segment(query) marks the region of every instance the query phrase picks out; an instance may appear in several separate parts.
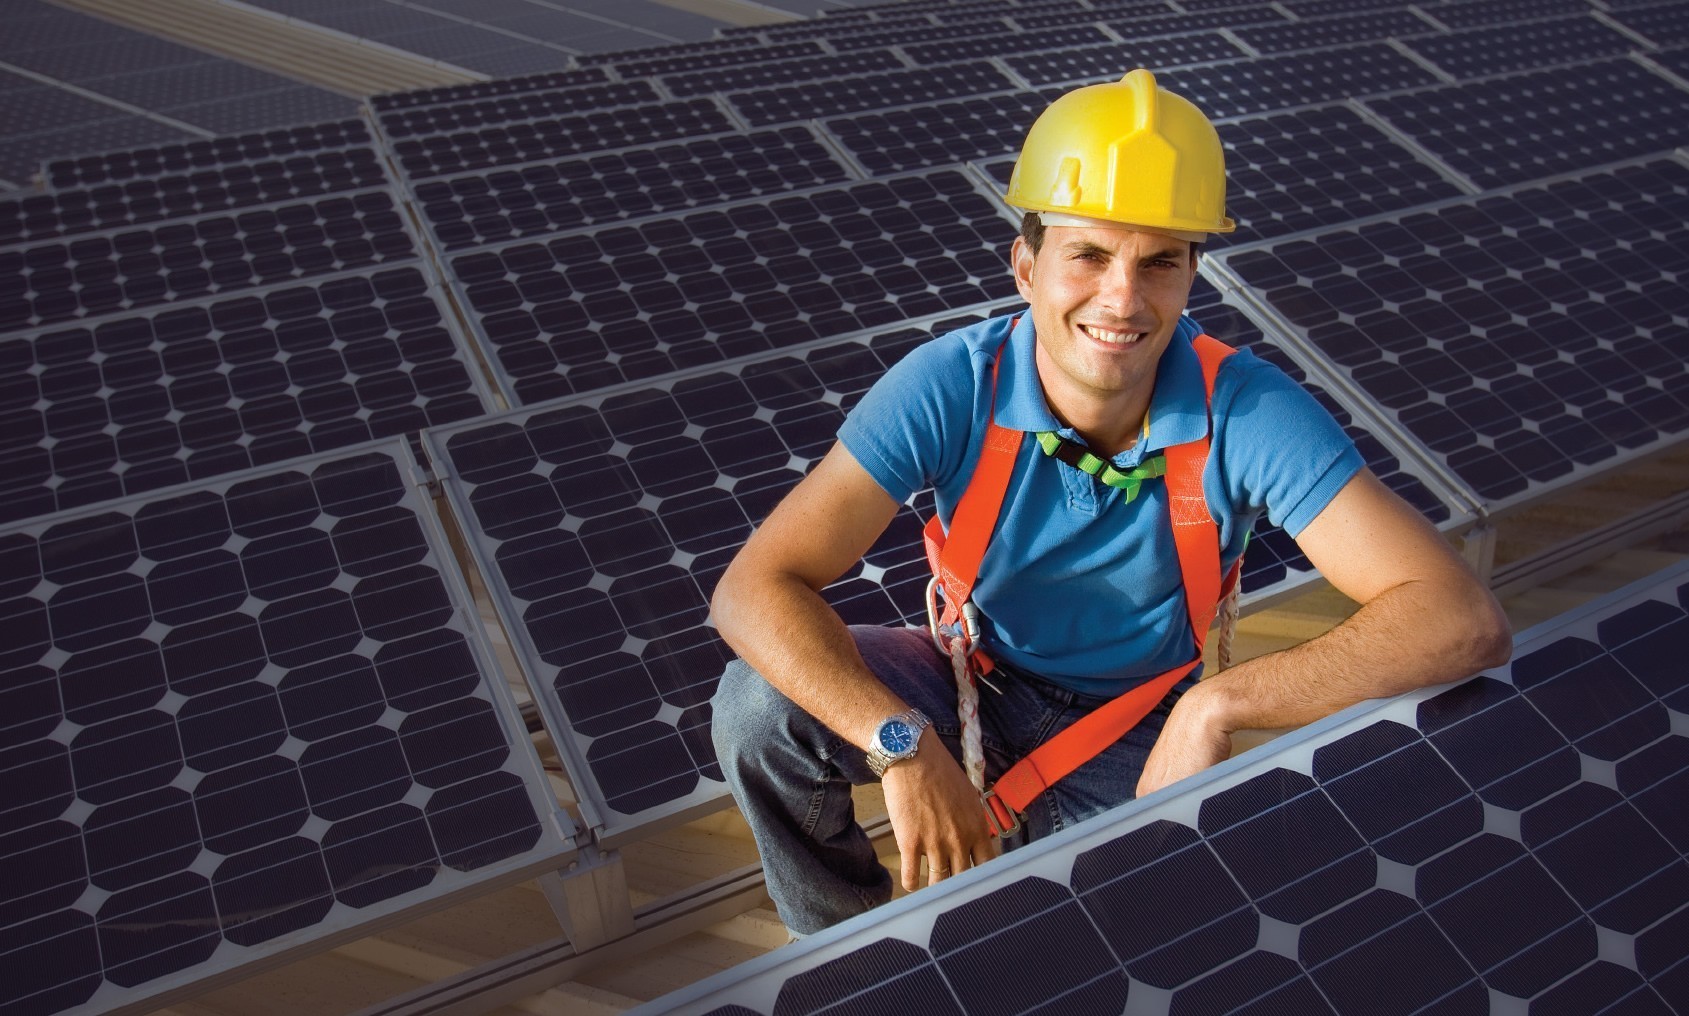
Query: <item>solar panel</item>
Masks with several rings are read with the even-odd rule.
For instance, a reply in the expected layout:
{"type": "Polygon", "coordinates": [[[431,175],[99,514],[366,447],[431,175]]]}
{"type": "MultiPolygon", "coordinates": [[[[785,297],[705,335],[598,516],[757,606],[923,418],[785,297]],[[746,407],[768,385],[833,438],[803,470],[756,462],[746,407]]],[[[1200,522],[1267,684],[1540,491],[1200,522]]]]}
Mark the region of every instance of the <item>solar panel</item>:
{"type": "Polygon", "coordinates": [[[1513,664],[1462,684],[1361,704],[1172,787],[634,1011],[638,1016],[844,1013],[914,1008],[929,1013],[1124,1012],[1193,1016],[1222,1013],[1665,1013],[1689,1008],[1689,965],[1682,946],[1689,924],[1689,829],[1681,803],[1689,792],[1689,740],[1684,729],[1684,654],[1689,651],[1689,568],[1679,566],[1520,636],[1513,664]]]}
{"type": "Polygon", "coordinates": [[[346,275],[222,299],[178,302],[74,327],[52,327],[6,335],[0,357],[0,521],[10,521],[367,441],[483,414],[490,403],[478,370],[457,337],[437,286],[415,265],[346,275]]]}
{"type": "Polygon", "coordinates": [[[1486,77],[1511,71],[1585,61],[1605,56],[1621,56],[1637,46],[1633,39],[1586,15],[1534,22],[1477,28],[1442,36],[1410,40],[1404,44],[1453,77],[1465,79],[1486,77]]]}
{"type": "Polygon", "coordinates": [[[1574,75],[1557,70],[1531,72],[1429,89],[1399,96],[1363,99],[1364,105],[1401,133],[1482,188],[1499,186],[1595,166],[1646,153],[1666,150],[1689,141],[1689,92],[1626,59],[1581,65],[1574,75]]]}
{"type": "Polygon", "coordinates": [[[521,405],[924,316],[965,308],[1008,296],[1014,290],[1003,259],[1014,230],[967,174],[948,170],[803,192],[560,237],[547,243],[518,243],[457,256],[450,261],[462,305],[509,404],[521,405]]]}
{"type": "Polygon", "coordinates": [[[1689,44],[1689,10],[1680,3],[1669,3],[1657,6],[1626,9],[1609,15],[1614,20],[1661,46],[1689,44]]]}
{"type": "Polygon", "coordinates": [[[930,27],[916,26],[889,28],[867,32],[829,33],[826,40],[833,48],[843,51],[957,39],[986,35],[1006,35],[1014,30],[1008,23],[1000,19],[969,20],[962,24],[939,25],[930,27]]]}
{"type": "Polygon", "coordinates": [[[42,173],[49,189],[76,187],[171,173],[189,172],[231,164],[272,159],[293,154],[366,145],[371,141],[368,129],[361,119],[263,131],[239,136],[219,138],[120,152],[110,152],[48,162],[42,173]]]}
{"type": "Polygon", "coordinates": [[[298,85],[265,92],[225,97],[173,108],[167,111],[168,116],[202,127],[219,134],[238,134],[287,124],[316,123],[358,115],[359,103],[355,99],[309,85],[298,85]]]}
{"type": "Polygon", "coordinates": [[[1648,59],[1668,71],[1689,82],[1689,48],[1681,48],[1676,50],[1659,52],[1648,54],[1648,59]]]}
{"type": "Polygon", "coordinates": [[[826,120],[822,125],[869,175],[879,176],[1017,151],[1035,118],[1063,89],[1049,88],[1040,90],[1018,90],[1005,94],[929,104],[826,120]]]}
{"type": "Polygon", "coordinates": [[[413,180],[452,174],[471,169],[514,164],[730,131],[738,127],[712,98],[695,98],[648,105],[624,107],[614,111],[551,117],[528,122],[489,126],[467,131],[408,138],[394,142],[390,149],[403,172],[413,180]]]}
{"type": "Polygon", "coordinates": [[[356,147],[304,153],[287,158],[222,165],[195,171],[28,195],[16,200],[0,202],[0,245],[212,213],[237,208],[381,186],[388,182],[384,162],[373,147],[356,147]]]}
{"type": "Polygon", "coordinates": [[[653,54],[672,54],[664,56],[653,55],[648,58],[615,63],[615,70],[625,78],[699,72],[708,69],[824,55],[826,51],[819,43],[807,41],[792,42],[775,45],[759,45],[752,39],[724,48],[695,49],[691,47],[676,47],[673,54],[669,48],[648,51],[653,54]]]}
{"type": "MultiPolygon", "coordinates": [[[[1101,23],[1127,40],[1212,28],[1235,27],[1244,25],[1281,22],[1289,19],[1276,7],[1265,5],[1250,6],[1155,17],[1114,18],[1111,12],[1101,12],[1108,16],[1101,23]]],[[[1031,19],[1016,19],[1031,28],[1031,19]]]]}
{"type": "Polygon", "coordinates": [[[243,210],[236,213],[173,221],[152,227],[97,233],[0,250],[0,332],[101,315],[415,258],[415,246],[389,191],[370,190],[303,202],[243,210]]]}
{"type": "Polygon", "coordinates": [[[480,99],[531,91],[551,90],[610,81],[609,74],[601,67],[583,67],[560,71],[556,71],[454,85],[415,89],[372,95],[366,101],[374,112],[480,99]]]}
{"type": "Polygon", "coordinates": [[[846,79],[794,83],[756,91],[730,94],[726,100],[746,122],[755,127],[804,120],[825,116],[911,104],[926,100],[1000,92],[1014,88],[1014,84],[992,65],[965,63],[860,76],[846,79]]]}
{"type": "Polygon", "coordinates": [[[1283,6],[1299,19],[1321,18],[1341,14],[1402,6],[1398,0],[1292,0],[1283,6]]]}
{"type": "Polygon", "coordinates": [[[8,876],[0,891],[0,1008],[17,1015],[148,1007],[289,955],[358,936],[412,909],[554,868],[570,847],[571,823],[559,810],[491,655],[406,449],[397,442],[0,529],[0,612],[6,632],[0,660],[0,851],[8,876]]]}
{"type": "Polygon", "coordinates": [[[1007,56],[1003,62],[1033,86],[1095,80],[1118,80],[1127,69],[1143,67],[1158,71],[1173,66],[1244,57],[1247,53],[1218,31],[1135,40],[1130,42],[1068,48],[1049,52],[1007,56]]]}
{"type": "MultiPolygon", "coordinates": [[[[888,367],[916,344],[973,319],[928,320],[669,378],[610,394],[592,394],[425,433],[425,442],[579,795],[585,820],[605,843],[727,801],[709,737],[709,698],[730,654],[706,620],[709,593],[751,529],[832,445],[845,412],[888,367]]],[[[919,551],[921,520],[906,507],[858,569],[828,588],[826,595],[850,622],[893,624],[922,609],[926,567],[919,551]]]]}
{"type": "Polygon", "coordinates": [[[1436,26],[1409,10],[1386,10],[1314,19],[1281,25],[1239,27],[1235,30],[1238,37],[1257,51],[1268,53],[1431,34],[1439,30],[1436,26]]]}
{"type": "Polygon", "coordinates": [[[1452,28],[1476,27],[1546,17],[1587,13],[1591,6],[1583,0],[1471,0],[1471,2],[1450,3],[1420,8],[1424,13],[1452,28]]]}
{"type": "Polygon", "coordinates": [[[1215,257],[1259,296],[1291,334],[1299,336],[1366,400],[1390,416],[1496,511],[1681,439],[1689,427],[1689,401],[1681,381],[1689,291],[1680,282],[1689,265],[1682,211],[1689,214],[1689,168],[1673,159],[1656,160],[1429,207],[1424,211],[1215,257]]]}
{"type": "Polygon", "coordinates": [[[904,70],[908,66],[890,51],[865,51],[859,52],[781,61],[744,64],[668,76],[662,79],[663,86],[674,96],[687,96],[739,89],[760,88],[787,83],[862,75],[872,72],[904,70]]]}
{"type": "Polygon", "coordinates": [[[515,122],[602,108],[660,101],[662,97],[649,82],[637,81],[585,85],[555,90],[525,92],[512,95],[388,111],[378,116],[380,128],[387,137],[393,139],[471,129],[485,125],[515,122]]]}
{"type": "Polygon", "coordinates": [[[1097,25],[1076,25],[1040,31],[1016,33],[1007,38],[992,36],[971,39],[953,40],[935,44],[918,44],[902,47],[907,56],[918,65],[924,65],[975,59],[985,59],[1017,53],[1035,53],[1047,50],[1059,50],[1111,41],[1111,37],[1097,25]]]}
{"type": "Polygon", "coordinates": [[[1170,70],[1157,77],[1160,86],[1189,99],[1214,119],[1305,105],[1311,105],[1438,83],[1430,72],[1383,43],[1221,63],[1210,66],[1170,70]]]}
{"type": "Polygon", "coordinates": [[[543,162],[509,170],[485,171],[421,182],[415,186],[416,202],[440,250],[456,250],[530,236],[553,234],[586,226],[684,210],[844,181],[851,176],[840,160],[808,127],[790,126],[778,129],[721,135],[555,162],[543,162]]]}

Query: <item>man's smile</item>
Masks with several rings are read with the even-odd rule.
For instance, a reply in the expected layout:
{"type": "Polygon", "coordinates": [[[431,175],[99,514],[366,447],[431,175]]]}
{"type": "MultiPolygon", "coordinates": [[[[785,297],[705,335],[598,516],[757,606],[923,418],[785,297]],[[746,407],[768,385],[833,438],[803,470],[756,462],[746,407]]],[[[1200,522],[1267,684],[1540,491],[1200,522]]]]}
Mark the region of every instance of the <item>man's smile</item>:
{"type": "Polygon", "coordinates": [[[1109,345],[1123,346],[1132,344],[1141,339],[1147,333],[1141,332],[1132,332],[1110,329],[1097,325],[1080,323],[1077,327],[1090,338],[1109,345]]]}

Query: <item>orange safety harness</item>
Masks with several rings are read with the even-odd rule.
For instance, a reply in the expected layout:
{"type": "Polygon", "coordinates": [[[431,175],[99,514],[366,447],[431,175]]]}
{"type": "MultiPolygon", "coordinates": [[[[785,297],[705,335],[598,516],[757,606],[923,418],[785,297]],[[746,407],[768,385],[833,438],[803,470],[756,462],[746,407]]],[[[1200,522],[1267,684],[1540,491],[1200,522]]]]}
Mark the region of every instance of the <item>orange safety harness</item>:
{"type": "MultiPolygon", "coordinates": [[[[990,789],[983,788],[983,762],[978,745],[977,690],[972,681],[994,669],[979,645],[978,613],[971,594],[1013,470],[1023,434],[994,423],[997,368],[1007,347],[1006,340],[993,365],[991,410],[982,454],[946,533],[935,514],[924,529],[927,559],[934,576],[928,588],[929,623],[936,644],[952,658],[957,673],[959,709],[964,727],[964,764],[981,793],[986,815],[995,835],[1006,836],[1019,829],[1021,815],[1037,796],[1124,736],[1199,664],[1209,628],[1221,603],[1236,586],[1241,558],[1222,578],[1218,527],[1208,509],[1201,482],[1210,447],[1209,436],[1164,449],[1170,515],[1195,648],[1193,660],[1130,689],[1062,731],[1005,772],[990,789]]],[[[1203,372],[1206,403],[1211,407],[1216,376],[1223,359],[1235,350],[1204,333],[1192,340],[1203,372]]]]}

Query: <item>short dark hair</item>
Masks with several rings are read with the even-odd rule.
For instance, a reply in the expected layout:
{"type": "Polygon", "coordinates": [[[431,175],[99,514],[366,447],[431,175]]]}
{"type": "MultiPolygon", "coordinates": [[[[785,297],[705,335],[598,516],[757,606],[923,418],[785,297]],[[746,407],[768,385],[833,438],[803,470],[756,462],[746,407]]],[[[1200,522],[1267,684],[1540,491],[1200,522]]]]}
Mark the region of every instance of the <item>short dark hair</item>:
{"type": "MultiPolygon", "coordinates": [[[[1045,233],[1045,226],[1037,212],[1023,212],[1020,228],[1020,234],[1025,240],[1035,256],[1040,252],[1045,233]]],[[[1199,255],[1202,244],[1193,242],[1190,246],[1190,255],[1193,260],[1199,255]]]]}

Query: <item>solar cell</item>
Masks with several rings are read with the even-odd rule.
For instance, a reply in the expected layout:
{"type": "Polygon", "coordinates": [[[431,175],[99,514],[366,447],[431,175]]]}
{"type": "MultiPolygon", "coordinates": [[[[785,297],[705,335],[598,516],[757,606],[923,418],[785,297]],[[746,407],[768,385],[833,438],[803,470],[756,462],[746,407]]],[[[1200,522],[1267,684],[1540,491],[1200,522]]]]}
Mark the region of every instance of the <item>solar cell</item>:
{"type": "Polygon", "coordinates": [[[196,125],[219,134],[232,135],[289,124],[322,122],[358,115],[358,100],[311,86],[300,85],[261,93],[225,97],[209,101],[174,107],[167,112],[172,118],[196,125]]]}
{"type": "MultiPolygon", "coordinates": [[[[498,417],[429,431],[424,438],[553,735],[582,799],[583,814],[605,843],[727,800],[708,734],[710,695],[730,655],[706,620],[709,594],[751,528],[833,443],[844,413],[884,370],[920,341],[974,319],[927,320],[688,374],[609,394],[589,394],[498,417]]],[[[922,610],[925,572],[916,513],[907,507],[859,567],[824,593],[851,622],[894,624],[922,610]]]]}
{"type": "Polygon", "coordinates": [[[1689,917],[1689,870],[1679,802],[1689,790],[1689,741],[1670,699],[1684,689],[1683,653],[1689,652],[1689,568],[1679,566],[1520,636],[1513,665],[1457,685],[1366,703],[996,861],[636,1010],[635,1015],[790,1016],[911,1006],[933,1013],[1100,1012],[1216,1013],[1670,1012],[1689,1002],[1681,937],[1689,917]]]}
{"type": "Polygon", "coordinates": [[[801,82],[750,92],[733,93],[726,100],[745,121],[755,127],[872,109],[880,109],[935,99],[1007,91],[1015,85],[995,67],[987,64],[961,63],[825,81],[801,82]]]}
{"type": "Polygon", "coordinates": [[[1452,28],[1474,27],[1546,17],[1587,13],[1591,7],[1583,0],[1470,0],[1472,1],[1421,7],[1424,13],[1452,28]]]}
{"type": "Polygon", "coordinates": [[[1661,46],[1681,45],[1689,42],[1689,10],[1679,3],[1669,3],[1651,7],[1630,8],[1608,15],[1614,20],[1661,46]]]}
{"type": "Polygon", "coordinates": [[[1152,38],[1095,46],[1072,47],[1049,52],[1009,56],[1003,60],[1006,65],[1034,86],[1095,80],[1118,80],[1127,69],[1143,67],[1156,71],[1180,65],[1245,57],[1247,53],[1218,31],[1152,38]]]}
{"type": "Polygon", "coordinates": [[[1325,17],[1347,13],[1403,6],[1396,0],[1292,0],[1284,4],[1285,8],[1300,19],[1325,17]]]}
{"type": "Polygon", "coordinates": [[[1171,70],[1157,77],[1161,86],[1192,101],[1212,118],[1324,103],[1437,83],[1431,73],[1385,44],[1364,45],[1171,70]]]}
{"type": "Polygon", "coordinates": [[[1364,397],[1392,417],[1496,511],[1680,438],[1689,430],[1689,402],[1681,382],[1689,289],[1682,286],[1687,235],[1677,209],[1689,210],[1689,168],[1672,159],[1657,160],[1432,207],[1428,210],[1217,257],[1364,397]]]}
{"type": "Polygon", "coordinates": [[[1002,260],[1014,232],[994,203],[962,172],[947,170],[816,190],[560,237],[547,243],[522,242],[454,257],[451,264],[463,305],[510,404],[520,405],[889,324],[907,318],[951,311],[1011,295],[1013,286],[1002,260]]]}
{"type": "Polygon", "coordinates": [[[827,120],[822,125],[868,173],[877,176],[1017,151],[1034,119],[1063,89],[1049,88],[1041,90],[1018,90],[1006,94],[930,104],[827,120]]]}
{"type": "Polygon", "coordinates": [[[172,221],[153,227],[97,233],[0,250],[0,332],[104,315],[213,294],[219,294],[414,258],[416,248],[389,191],[369,190],[302,202],[249,209],[230,214],[172,221]]]}
{"type": "Polygon", "coordinates": [[[1438,31],[1437,27],[1411,10],[1385,10],[1381,11],[1313,19],[1282,25],[1240,27],[1235,30],[1238,37],[1261,54],[1431,34],[1438,31]]]}
{"type": "Polygon", "coordinates": [[[1477,28],[1429,38],[1413,39],[1404,44],[1456,78],[1470,79],[1519,70],[1585,61],[1601,57],[1623,55],[1636,46],[1632,39],[1588,15],[1542,21],[1477,28]]]}
{"type": "Polygon", "coordinates": [[[368,145],[371,139],[368,128],[360,119],[256,132],[250,134],[50,161],[42,173],[49,189],[83,186],[168,173],[186,172],[315,151],[368,145]]]}
{"type": "Polygon", "coordinates": [[[607,82],[610,75],[601,67],[582,67],[563,71],[554,71],[486,81],[386,93],[371,96],[366,100],[371,109],[379,113],[391,110],[479,99],[530,91],[541,91],[607,82]]]}
{"type": "Polygon", "coordinates": [[[1600,165],[1620,159],[1671,148],[1689,141],[1689,92],[1626,59],[1581,65],[1575,75],[1556,70],[1530,72],[1424,90],[1399,96],[1363,99],[1365,105],[1390,125],[1480,187],[1499,186],[1600,165]]]}
{"type": "Polygon", "coordinates": [[[930,27],[914,26],[867,32],[854,32],[843,34],[829,34],[826,39],[833,48],[843,51],[958,39],[986,35],[1005,35],[1013,31],[1012,26],[1000,19],[972,20],[962,24],[939,25],[930,27]]]}
{"type": "Polygon", "coordinates": [[[303,153],[287,158],[222,165],[197,171],[29,195],[15,200],[0,202],[0,247],[31,240],[205,214],[236,208],[380,186],[388,182],[383,161],[371,146],[303,153]]]}
{"type": "MultiPolygon", "coordinates": [[[[688,47],[677,47],[678,52],[668,56],[656,56],[616,63],[614,68],[625,78],[697,72],[713,68],[822,55],[827,52],[818,42],[800,41],[767,46],[759,45],[752,39],[725,48],[695,49],[688,47]]],[[[648,51],[653,54],[668,54],[670,48],[648,51]]],[[[614,54],[622,58],[628,54],[614,54]]]]}
{"type": "Polygon", "coordinates": [[[381,129],[389,138],[396,139],[470,129],[490,124],[510,123],[582,111],[596,111],[611,107],[659,101],[662,97],[649,82],[635,81],[586,85],[556,90],[534,91],[490,98],[387,111],[378,117],[381,129]]]}
{"type": "MultiPolygon", "coordinates": [[[[1121,37],[1129,40],[1206,29],[1279,22],[1289,20],[1277,7],[1266,5],[1251,6],[1154,17],[1114,18],[1111,13],[1102,23],[1121,37]]],[[[1030,19],[1016,19],[1025,26],[1032,27],[1030,19]]]]}
{"type": "Polygon", "coordinates": [[[523,167],[420,182],[415,188],[416,202],[440,250],[455,250],[524,237],[558,233],[590,225],[666,213],[844,181],[851,176],[834,153],[807,127],[792,126],[774,130],[729,134],[523,167]]]}
{"type": "Polygon", "coordinates": [[[697,98],[622,108],[613,115],[580,114],[404,139],[391,144],[392,152],[405,174],[413,180],[458,173],[465,170],[522,163],[729,131],[737,127],[720,105],[711,98],[697,98]]]}
{"type": "Polygon", "coordinates": [[[446,542],[420,492],[409,450],[394,443],[27,522],[0,530],[0,612],[7,631],[0,662],[0,854],[9,875],[0,890],[0,1008],[19,1015],[154,1007],[175,992],[299,951],[354,937],[417,906],[558,866],[573,830],[557,806],[490,654],[446,542]]]}
{"type": "Polygon", "coordinates": [[[1648,59],[1668,71],[1689,82],[1689,48],[1674,49],[1649,54],[1648,59]]]}
{"type": "MultiPolygon", "coordinates": [[[[192,139],[200,135],[138,115],[120,114],[112,117],[22,136],[9,137],[0,152],[0,173],[19,181],[32,181],[38,177],[44,160],[63,158],[66,152],[96,152],[135,146],[174,143],[192,139]]],[[[16,92],[6,95],[7,102],[26,102],[33,93],[16,92]]]]}
{"type": "Polygon", "coordinates": [[[889,51],[877,50],[780,61],[742,64],[664,77],[661,83],[671,94],[682,97],[737,89],[760,88],[786,83],[845,77],[880,71],[906,70],[907,64],[889,51]]]}
{"type": "Polygon", "coordinates": [[[722,35],[729,37],[739,32],[754,33],[764,44],[781,43],[804,39],[833,39],[854,33],[881,33],[894,30],[910,30],[931,27],[936,23],[925,13],[876,20],[844,18],[817,19],[773,25],[749,26],[743,28],[733,27],[721,30],[722,35]]]}
{"type": "Polygon", "coordinates": [[[0,392],[0,523],[319,452],[480,415],[490,403],[477,370],[455,334],[437,288],[414,266],[338,277],[220,300],[177,303],[81,326],[9,334],[0,353],[6,376],[0,392]]]}

